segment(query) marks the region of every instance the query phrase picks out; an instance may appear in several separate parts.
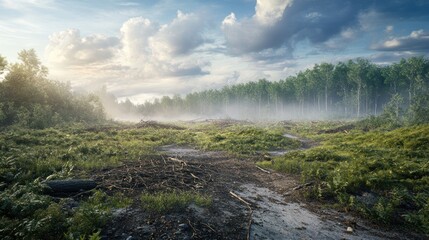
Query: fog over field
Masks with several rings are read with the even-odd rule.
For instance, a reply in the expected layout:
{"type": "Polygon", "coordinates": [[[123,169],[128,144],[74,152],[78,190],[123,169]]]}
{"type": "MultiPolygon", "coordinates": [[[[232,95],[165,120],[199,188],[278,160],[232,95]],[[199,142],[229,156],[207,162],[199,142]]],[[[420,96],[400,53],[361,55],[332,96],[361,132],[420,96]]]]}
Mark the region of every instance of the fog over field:
{"type": "Polygon", "coordinates": [[[107,0],[0,0],[0,239],[69,240],[144,239],[429,239],[429,0],[107,0]]]}

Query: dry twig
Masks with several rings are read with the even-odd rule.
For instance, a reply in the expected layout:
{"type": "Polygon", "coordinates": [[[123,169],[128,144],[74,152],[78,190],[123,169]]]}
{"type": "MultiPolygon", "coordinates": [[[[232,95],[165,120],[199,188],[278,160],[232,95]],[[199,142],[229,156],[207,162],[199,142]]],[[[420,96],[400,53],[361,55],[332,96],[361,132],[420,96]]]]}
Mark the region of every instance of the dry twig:
{"type": "Polygon", "coordinates": [[[255,167],[265,173],[270,174],[271,172],[258,166],[255,167]]]}
{"type": "Polygon", "coordinates": [[[248,224],[247,239],[248,240],[250,239],[251,225],[252,225],[253,209],[251,208],[251,204],[233,192],[231,190],[229,193],[235,198],[242,202],[248,207],[250,212],[248,220],[248,224]]]}

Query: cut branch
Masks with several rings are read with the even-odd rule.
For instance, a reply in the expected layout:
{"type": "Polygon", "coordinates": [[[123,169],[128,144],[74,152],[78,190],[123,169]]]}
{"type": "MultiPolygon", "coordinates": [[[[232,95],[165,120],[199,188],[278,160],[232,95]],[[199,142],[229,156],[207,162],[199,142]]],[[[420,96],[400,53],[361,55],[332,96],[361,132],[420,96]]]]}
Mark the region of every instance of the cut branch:
{"type": "Polygon", "coordinates": [[[271,172],[258,166],[255,167],[257,168],[263,172],[268,174],[272,173],[271,172]]]}

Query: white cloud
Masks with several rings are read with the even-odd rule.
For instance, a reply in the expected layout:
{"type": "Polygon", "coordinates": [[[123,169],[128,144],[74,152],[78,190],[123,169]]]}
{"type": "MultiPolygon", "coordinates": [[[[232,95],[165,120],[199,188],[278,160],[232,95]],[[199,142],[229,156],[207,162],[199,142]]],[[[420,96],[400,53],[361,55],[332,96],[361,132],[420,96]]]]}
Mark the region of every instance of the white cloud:
{"type": "Polygon", "coordinates": [[[177,16],[170,24],[162,26],[156,34],[149,41],[154,55],[159,59],[165,60],[178,55],[186,54],[194,49],[204,43],[202,32],[204,28],[204,21],[194,14],[185,14],[178,10],[177,16]]]}
{"type": "Polygon", "coordinates": [[[259,0],[256,2],[255,13],[252,18],[244,18],[238,21],[233,13],[224,18],[222,24],[222,28],[225,38],[227,47],[230,53],[234,55],[246,55],[250,53],[257,53],[270,49],[286,49],[290,56],[295,47],[300,42],[307,42],[320,46],[324,43],[334,38],[349,39],[354,39],[355,28],[358,27],[360,10],[367,4],[360,4],[354,1],[334,0],[318,0],[317,9],[313,0],[302,0],[298,1],[286,0],[259,0]]]}
{"type": "Polygon", "coordinates": [[[42,8],[51,9],[55,1],[53,0],[0,0],[0,5],[5,8],[9,9],[18,10],[24,10],[38,8],[42,8]]]}
{"type": "Polygon", "coordinates": [[[394,29],[395,28],[391,25],[387,25],[389,26],[386,26],[385,32],[388,33],[392,33],[394,29]]]}
{"type": "Polygon", "coordinates": [[[81,65],[104,62],[113,57],[115,49],[116,49],[119,43],[119,39],[112,37],[106,37],[102,35],[94,35],[85,37],[81,37],[79,29],[70,29],[68,30],[52,34],[49,38],[49,43],[45,52],[49,62],[54,64],[67,65],[81,65]]]}
{"type": "Polygon", "coordinates": [[[194,14],[185,14],[178,10],[176,18],[170,23],[162,26],[147,19],[140,17],[130,19],[123,24],[121,28],[121,33],[122,51],[126,64],[137,69],[139,75],[143,78],[158,76],[191,75],[195,75],[206,74],[202,69],[207,63],[194,60],[192,56],[192,51],[204,43],[204,39],[202,35],[204,28],[204,21],[198,16],[194,14]]]}
{"type": "Polygon", "coordinates": [[[94,35],[82,37],[79,30],[72,29],[52,34],[49,40],[49,44],[46,48],[45,55],[51,64],[51,76],[65,81],[71,81],[74,88],[79,90],[92,91],[104,85],[111,91],[119,97],[147,94],[157,95],[169,94],[174,91],[181,92],[186,92],[201,84],[198,79],[208,74],[207,69],[210,65],[206,56],[202,56],[202,52],[193,51],[204,44],[205,39],[203,35],[205,24],[199,15],[191,14],[186,14],[179,11],[174,19],[169,23],[161,25],[143,17],[130,18],[121,25],[119,32],[119,37],[107,37],[100,35],[94,35]]]}
{"type": "Polygon", "coordinates": [[[421,29],[420,30],[412,31],[409,36],[394,37],[389,39],[373,45],[372,48],[373,50],[386,51],[406,51],[427,52],[429,49],[429,33],[421,29]]]}
{"type": "Polygon", "coordinates": [[[272,1],[268,0],[257,0],[254,16],[250,19],[245,19],[241,21],[237,21],[235,14],[233,13],[224,18],[221,27],[225,37],[227,46],[228,46],[230,51],[234,54],[240,54],[250,52],[259,51],[270,47],[276,41],[283,41],[278,38],[273,38],[273,33],[279,25],[279,22],[282,20],[285,9],[292,4],[292,0],[276,0],[272,1]]]}
{"type": "Polygon", "coordinates": [[[121,34],[121,41],[123,45],[122,49],[125,57],[129,63],[133,63],[140,59],[144,60],[148,58],[151,53],[149,46],[148,39],[154,35],[158,31],[159,27],[158,23],[154,23],[149,20],[142,17],[136,17],[130,19],[123,24],[120,30],[121,34]]]}
{"type": "Polygon", "coordinates": [[[305,17],[311,21],[314,22],[318,21],[322,16],[322,14],[318,12],[311,12],[309,13],[308,13],[305,17]]]}
{"type": "Polygon", "coordinates": [[[292,4],[292,0],[257,0],[254,17],[258,23],[263,24],[271,25],[281,20],[285,9],[292,4]]]}
{"type": "Polygon", "coordinates": [[[237,20],[235,14],[233,13],[229,13],[231,14],[224,18],[224,19],[222,23],[222,26],[228,26],[228,25],[230,26],[235,24],[237,20]]]}

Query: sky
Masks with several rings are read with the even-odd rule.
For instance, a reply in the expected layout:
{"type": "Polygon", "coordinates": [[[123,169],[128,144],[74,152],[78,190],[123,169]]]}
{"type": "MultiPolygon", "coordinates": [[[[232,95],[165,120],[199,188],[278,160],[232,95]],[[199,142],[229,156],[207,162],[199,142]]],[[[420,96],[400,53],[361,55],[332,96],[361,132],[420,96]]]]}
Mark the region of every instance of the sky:
{"type": "Polygon", "coordinates": [[[75,90],[94,91],[104,86],[120,100],[129,99],[137,104],[165,95],[183,94],[209,89],[217,89],[227,85],[249,82],[264,78],[271,81],[276,81],[323,62],[335,63],[359,57],[365,57],[378,64],[388,64],[410,56],[429,56],[429,0],[203,0],[145,0],[137,1],[101,0],[0,0],[0,54],[10,62],[17,62],[17,53],[23,49],[35,49],[43,64],[49,68],[49,78],[70,83],[75,90]]]}

